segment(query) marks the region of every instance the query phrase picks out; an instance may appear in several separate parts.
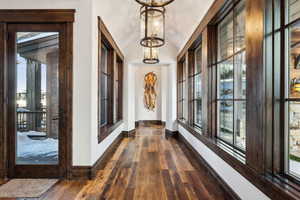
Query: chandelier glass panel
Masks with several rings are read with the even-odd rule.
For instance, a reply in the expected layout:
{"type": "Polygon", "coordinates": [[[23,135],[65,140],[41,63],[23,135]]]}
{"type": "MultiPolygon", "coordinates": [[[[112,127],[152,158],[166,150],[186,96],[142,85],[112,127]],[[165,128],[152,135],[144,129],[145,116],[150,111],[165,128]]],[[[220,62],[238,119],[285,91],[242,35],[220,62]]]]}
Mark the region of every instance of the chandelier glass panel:
{"type": "Polygon", "coordinates": [[[163,7],[154,7],[142,6],[140,11],[141,27],[141,40],[140,42],[142,46],[147,47],[160,47],[164,45],[165,43],[165,8],[163,7]]]}
{"type": "Polygon", "coordinates": [[[136,0],[138,3],[144,6],[155,7],[162,7],[167,5],[174,1],[175,0],[136,0]]]}

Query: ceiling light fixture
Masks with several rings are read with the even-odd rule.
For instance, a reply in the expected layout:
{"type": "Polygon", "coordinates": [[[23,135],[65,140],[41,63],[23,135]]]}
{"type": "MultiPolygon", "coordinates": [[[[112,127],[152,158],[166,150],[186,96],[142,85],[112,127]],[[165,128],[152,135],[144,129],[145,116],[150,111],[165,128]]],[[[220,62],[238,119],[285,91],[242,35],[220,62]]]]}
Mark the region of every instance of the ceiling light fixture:
{"type": "Polygon", "coordinates": [[[158,56],[159,52],[158,48],[148,47],[144,47],[143,49],[144,53],[144,57],[143,62],[146,64],[155,64],[159,63],[159,59],[158,56]]]}
{"type": "Polygon", "coordinates": [[[163,7],[154,7],[142,6],[140,10],[141,30],[141,39],[140,44],[145,47],[160,47],[164,45],[165,43],[165,8],[163,7]]]}
{"type": "Polygon", "coordinates": [[[175,0],[137,0],[135,1],[144,6],[153,7],[162,7],[167,5],[173,2],[175,0]]]}

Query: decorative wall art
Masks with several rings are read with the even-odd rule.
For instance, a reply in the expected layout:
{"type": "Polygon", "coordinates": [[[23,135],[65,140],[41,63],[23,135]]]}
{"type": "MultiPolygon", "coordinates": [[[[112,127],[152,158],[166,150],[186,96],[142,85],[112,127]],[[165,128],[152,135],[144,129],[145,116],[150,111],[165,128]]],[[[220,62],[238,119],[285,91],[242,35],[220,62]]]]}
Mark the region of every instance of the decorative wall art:
{"type": "Polygon", "coordinates": [[[156,106],[156,99],[157,95],[155,89],[156,84],[157,80],[157,77],[155,73],[153,72],[151,72],[146,74],[144,79],[145,81],[145,85],[144,90],[145,88],[144,95],[144,104],[146,108],[147,109],[151,111],[155,111],[154,110],[156,106]]]}

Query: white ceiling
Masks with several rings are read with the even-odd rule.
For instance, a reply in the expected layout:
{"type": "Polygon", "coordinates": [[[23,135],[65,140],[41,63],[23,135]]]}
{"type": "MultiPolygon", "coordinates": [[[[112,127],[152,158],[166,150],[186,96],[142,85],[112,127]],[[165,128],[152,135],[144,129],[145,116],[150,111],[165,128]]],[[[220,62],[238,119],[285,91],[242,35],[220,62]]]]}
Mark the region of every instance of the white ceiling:
{"type": "MultiPolygon", "coordinates": [[[[100,9],[101,17],[124,54],[128,62],[133,63],[141,63],[142,57],[142,49],[139,44],[140,36],[139,7],[140,8],[139,4],[134,0],[101,0],[101,5],[100,9]]],[[[160,49],[160,57],[161,63],[168,63],[175,62],[178,53],[187,41],[202,19],[214,0],[176,0],[171,4],[166,7],[166,45],[160,49]]]]}

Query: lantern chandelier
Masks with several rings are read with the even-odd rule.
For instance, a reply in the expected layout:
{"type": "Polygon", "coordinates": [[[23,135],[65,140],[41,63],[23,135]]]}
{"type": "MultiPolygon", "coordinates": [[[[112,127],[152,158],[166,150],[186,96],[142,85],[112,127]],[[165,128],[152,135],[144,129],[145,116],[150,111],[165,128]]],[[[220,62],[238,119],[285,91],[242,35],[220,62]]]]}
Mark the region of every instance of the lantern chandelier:
{"type": "Polygon", "coordinates": [[[165,8],[163,7],[152,7],[142,6],[140,10],[141,28],[141,40],[140,42],[142,46],[146,47],[150,47],[150,43],[152,47],[160,47],[164,45],[165,43],[165,8]]]}
{"type": "Polygon", "coordinates": [[[155,48],[151,47],[143,47],[144,55],[143,63],[144,62],[146,64],[155,64],[159,63],[159,57],[158,59],[159,49],[154,47],[155,48]]]}
{"type": "Polygon", "coordinates": [[[175,0],[135,0],[142,5],[140,11],[141,33],[141,38],[140,43],[144,48],[144,57],[143,62],[147,64],[155,64],[159,62],[158,55],[158,47],[162,47],[165,43],[165,15],[166,11],[164,6],[169,4],[175,0]]]}
{"type": "Polygon", "coordinates": [[[153,7],[162,7],[167,5],[173,2],[175,0],[137,0],[135,1],[144,6],[153,7]]]}

